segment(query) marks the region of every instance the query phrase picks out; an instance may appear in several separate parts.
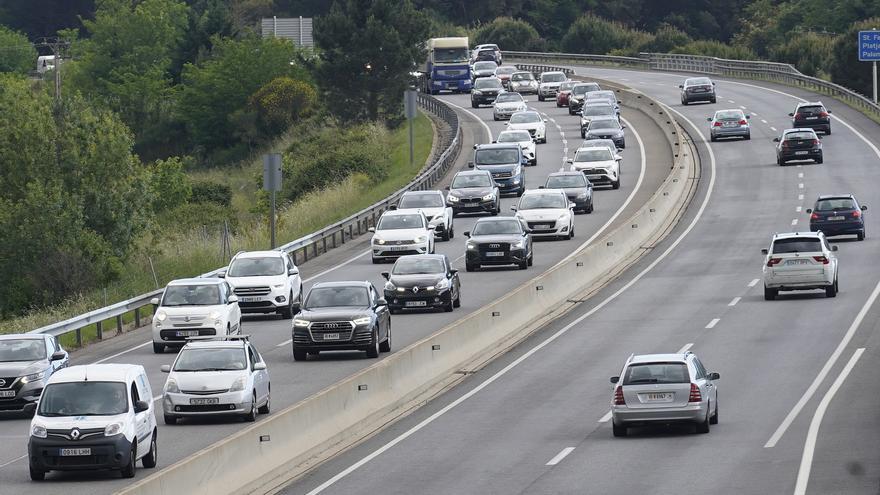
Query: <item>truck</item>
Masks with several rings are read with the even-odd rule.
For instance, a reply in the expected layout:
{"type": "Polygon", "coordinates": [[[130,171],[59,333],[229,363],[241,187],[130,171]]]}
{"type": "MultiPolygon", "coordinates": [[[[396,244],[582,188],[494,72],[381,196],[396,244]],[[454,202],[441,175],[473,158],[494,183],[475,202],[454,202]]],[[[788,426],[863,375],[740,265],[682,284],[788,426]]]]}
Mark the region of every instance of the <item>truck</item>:
{"type": "Polygon", "coordinates": [[[425,69],[425,78],[426,92],[433,95],[438,93],[442,90],[450,90],[455,93],[468,92],[472,89],[472,81],[471,68],[469,64],[469,41],[467,37],[430,38],[427,43],[427,57],[425,69]]]}

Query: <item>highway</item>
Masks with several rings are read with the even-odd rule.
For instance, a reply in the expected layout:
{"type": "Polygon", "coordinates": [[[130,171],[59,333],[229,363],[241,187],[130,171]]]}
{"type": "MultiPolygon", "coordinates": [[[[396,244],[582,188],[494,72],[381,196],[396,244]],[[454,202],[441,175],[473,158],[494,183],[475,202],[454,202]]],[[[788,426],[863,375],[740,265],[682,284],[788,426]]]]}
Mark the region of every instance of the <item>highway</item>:
{"type": "MultiPolygon", "coordinates": [[[[623,151],[622,184],[620,190],[600,189],[594,193],[595,211],[588,215],[576,215],[575,240],[535,243],[535,265],[526,271],[500,269],[465,274],[463,259],[465,239],[462,233],[470,229],[476,217],[461,216],[455,219],[456,238],[449,242],[437,242],[436,251],[447,255],[462,272],[462,307],[454,312],[394,315],[392,324],[393,348],[399,349],[424,337],[493,300],[553,265],[594,236],[623,222],[644,203],[667,175],[672,159],[672,151],[657,125],[643,114],[624,108],[623,117],[628,123],[627,150],[623,151]]],[[[258,316],[246,318],[243,328],[266,359],[272,380],[272,408],[275,413],[376,362],[363,358],[363,353],[322,353],[320,358],[301,363],[293,363],[290,344],[290,321],[258,316]]],[[[121,480],[118,473],[50,473],[44,483],[32,483],[28,477],[26,451],[29,419],[8,419],[0,422],[0,437],[5,447],[0,454],[0,494],[111,493],[126,486],[130,481],[121,480]]],[[[158,368],[174,359],[174,353],[155,355],[149,345],[149,330],[144,328],[73,353],[72,364],[109,362],[142,364],[147,370],[154,392],[160,395],[166,376],[158,368]]],[[[392,265],[372,265],[368,253],[368,235],[301,266],[306,289],[316,281],[343,280],[371,280],[381,291],[384,281],[380,274],[392,265]]],[[[159,413],[159,470],[229,436],[245,426],[239,419],[188,421],[176,426],[161,425],[161,409],[159,413]]],[[[527,187],[534,188],[543,183],[548,173],[560,169],[566,156],[571,157],[580,141],[577,118],[550,104],[538,104],[532,96],[533,105],[548,116],[548,144],[538,145],[538,166],[526,168],[527,187]]],[[[463,151],[455,169],[465,169],[474,143],[488,142],[504,128],[504,122],[492,122],[492,108],[469,109],[469,95],[445,95],[441,98],[459,107],[463,125],[463,151]]],[[[502,214],[508,215],[515,198],[506,198],[502,205],[502,214]]],[[[136,479],[146,477],[151,471],[138,469],[136,479]]],[[[451,174],[439,187],[448,184],[451,174]]]]}
{"type": "Polygon", "coordinates": [[[880,291],[880,264],[876,263],[880,218],[872,212],[880,207],[877,125],[861,114],[827,97],[768,83],[718,80],[718,103],[681,106],[677,87],[687,75],[580,67],[577,74],[618,81],[658,99],[691,124],[686,129],[699,144],[703,180],[686,216],[662,244],[602,291],[434,401],[365,442],[322,465],[288,486],[285,494],[471,494],[680,494],[684,493],[787,494],[878,494],[880,474],[880,402],[873,381],[878,355],[878,309],[874,304],[880,291]],[[609,409],[612,391],[609,381],[631,353],[680,352],[690,348],[710,370],[719,372],[719,423],[706,435],[694,434],[692,426],[633,428],[627,438],[612,437],[609,409]],[[808,209],[819,194],[852,192],[867,206],[867,241],[833,240],[839,248],[841,293],[831,300],[821,292],[785,293],[775,301],[763,300],[760,250],[768,245],[771,233],[808,229],[808,209]],[[823,138],[825,164],[776,166],[772,139],[791,124],[787,115],[800,99],[822,99],[834,111],[833,134],[823,138]],[[706,117],[722,108],[740,108],[751,114],[752,141],[708,142],[706,117]]]}

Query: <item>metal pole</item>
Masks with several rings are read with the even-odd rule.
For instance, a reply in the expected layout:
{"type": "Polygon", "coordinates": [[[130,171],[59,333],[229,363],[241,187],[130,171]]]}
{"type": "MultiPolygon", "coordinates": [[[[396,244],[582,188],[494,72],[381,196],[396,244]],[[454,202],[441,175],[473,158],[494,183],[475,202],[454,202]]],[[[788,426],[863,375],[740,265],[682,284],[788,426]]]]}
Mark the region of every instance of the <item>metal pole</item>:
{"type": "MultiPolygon", "coordinates": [[[[414,164],[414,142],[413,131],[414,125],[413,123],[414,119],[409,119],[409,145],[410,165],[413,166],[414,164]]],[[[875,102],[876,100],[876,63],[875,65],[875,102]]]]}
{"type": "Polygon", "coordinates": [[[54,65],[55,99],[56,105],[61,101],[61,73],[60,68],[61,60],[59,56],[58,49],[54,49],[54,65]]]}
{"type": "Polygon", "coordinates": [[[277,16],[273,16],[273,37],[277,37],[277,16]]]}
{"type": "Polygon", "coordinates": [[[873,100],[876,105],[878,102],[878,82],[877,63],[875,60],[873,63],[873,100]]]}
{"type": "Polygon", "coordinates": [[[276,245],[276,219],[275,221],[276,213],[276,191],[273,189],[271,193],[271,215],[270,220],[271,240],[271,244],[270,249],[275,249],[276,245]]]}
{"type": "Polygon", "coordinates": [[[302,47],[304,39],[303,38],[303,17],[299,15],[299,46],[302,47]]]}

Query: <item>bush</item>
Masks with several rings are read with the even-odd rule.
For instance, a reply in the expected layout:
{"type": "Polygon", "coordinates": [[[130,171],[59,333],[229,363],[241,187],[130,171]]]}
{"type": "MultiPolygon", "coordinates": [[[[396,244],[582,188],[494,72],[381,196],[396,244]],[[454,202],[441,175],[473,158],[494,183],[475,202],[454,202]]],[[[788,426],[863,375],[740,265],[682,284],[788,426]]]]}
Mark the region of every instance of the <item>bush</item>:
{"type": "Polygon", "coordinates": [[[832,60],[832,52],[834,44],[834,39],[828,36],[812,33],[803,33],[792,37],[786,42],[778,46],[771,48],[770,53],[773,60],[780,62],[792,64],[800,71],[806,75],[817,76],[826,71],[832,60]]]}
{"type": "Polygon", "coordinates": [[[726,59],[745,60],[756,60],[758,57],[750,50],[746,48],[738,46],[733,46],[716,41],[702,40],[698,40],[679,47],[672,50],[672,53],[688,54],[715,57],[726,59]]]}
{"type": "Polygon", "coordinates": [[[677,47],[686,45],[692,41],[689,35],[683,31],[675,27],[668,24],[664,24],[654,33],[654,37],[652,41],[642,48],[643,50],[658,53],[668,53],[677,47]]]}
{"type": "Polygon", "coordinates": [[[491,22],[478,27],[473,35],[473,44],[493,43],[497,44],[501,50],[522,51],[543,51],[545,47],[545,42],[534,27],[526,21],[514,19],[510,17],[497,17],[491,22]]]}
{"type": "Polygon", "coordinates": [[[179,157],[172,157],[166,160],[157,160],[151,167],[151,180],[150,185],[153,198],[153,210],[158,213],[169,210],[187,202],[192,194],[192,184],[185,172],[184,160],[179,157]]]}
{"type": "Polygon", "coordinates": [[[210,232],[216,232],[222,230],[223,223],[228,221],[231,232],[237,230],[238,225],[237,221],[238,217],[231,208],[216,202],[185,203],[171,210],[163,218],[160,225],[163,230],[161,238],[167,237],[167,232],[171,231],[188,235],[195,231],[200,231],[206,229],[210,232]]]}
{"type": "Polygon", "coordinates": [[[856,41],[859,30],[870,30],[876,27],[880,27],[880,17],[853,23],[846,31],[837,38],[832,48],[829,71],[834,82],[869,96],[873,91],[872,75],[872,64],[859,62],[857,56],[856,41]]]}
{"type": "Polygon", "coordinates": [[[209,203],[213,203],[220,206],[227,207],[231,207],[232,193],[231,189],[228,185],[220,183],[208,181],[194,181],[191,185],[191,190],[190,203],[200,204],[209,203]]]}
{"type": "Polygon", "coordinates": [[[589,54],[607,54],[611,52],[630,55],[637,54],[639,47],[649,44],[653,36],[643,31],[631,29],[620,23],[606,20],[591,14],[578,18],[570,27],[562,39],[562,47],[565,52],[589,54]]]}
{"type": "Polygon", "coordinates": [[[0,72],[12,72],[22,74],[26,74],[31,70],[35,69],[38,54],[25,35],[0,25],[0,72]]]}
{"type": "Polygon", "coordinates": [[[317,101],[317,94],[315,88],[307,82],[295,80],[289,77],[278,77],[263,86],[249,98],[249,105],[256,114],[257,124],[264,134],[264,139],[275,137],[285,131],[299,119],[311,112],[317,101]]]}

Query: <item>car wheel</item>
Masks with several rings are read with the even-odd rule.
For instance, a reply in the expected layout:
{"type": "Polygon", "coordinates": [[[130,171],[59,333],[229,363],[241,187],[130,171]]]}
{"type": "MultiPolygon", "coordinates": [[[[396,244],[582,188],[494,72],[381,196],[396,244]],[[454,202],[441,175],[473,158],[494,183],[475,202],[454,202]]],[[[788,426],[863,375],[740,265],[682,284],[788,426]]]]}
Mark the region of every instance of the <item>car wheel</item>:
{"type": "Polygon", "coordinates": [[[612,182],[612,189],[616,190],[620,188],[620,179],[619,177],[616,181],[612,182]]]}
{"type": "Polygon", "coordinates": [[[479,104],[476,104],[478,103],[472,101],[472,108],[478,108],[479,106],[479,104]]]}
{"type": "Polygon", "coordinates": [[[444,304],[443,308],[445,312],[453,312],[455,305],[454,307],[454,302],[452,297],[450,293],[450,297],[448,302],[444,304]]]}
{"type": "Polygon", "coordinates": [[[457,308],[461,306],[460,291],[460,287],[453,302],[453,307],[457,308]]]}
{"type": "Polygon", "coordinates": [[[516,196],[519,197],[520,197],[524,194],[525,190],[525,186],[524,185],[517,191],[516,196]]]}
{"type": "Polygon", "coordinates": [[[270,403],[271,401],[271,390],[270,388],[269,393],[270,394],[267,398],[266,402],[263,406],[259,407],[258,412],[261,414],[269,414],[271,409],[270,403]]]}
{"type": "Polygon", "coordinates": [[[777,158],[777,165],[782,166],[784,166],[785,162],[785,161],[780,158],[777,158]]]}
{"type": "Polygon", "coordinates": [[[252,397],[251,406],[249,411],[243,415],[243,420],[246,422],[254,422],[257,417],[256,393],[254,389],[252,392],[252,397]]]}
{"type": "Polygon", "coordinates": [[[717,141],[717,137],[713,135],[710,135],[710,140],[711,142],[715,142],[717,141]]]}
{"type": "Polygon", "coordinates": [[[744,136],[744,140],[750,140],[750,133],[749,133],[744,136]]]}
{"type": "Polygon", "coordinates": [[[714,413],[710,418],[710,424],[718,424],[719,418],[718,403],[717,396],[716,394],[716,398],[715,409],[714,413]]]}
{"type": "Polygon", "coordinates": [[[580,135],[581,133],[581,138],[584,139],[585,139],[585,135],[586,135],[585,131],[582,128],[580,135]]]}
{"type": "Polygon", "coordinates": [[[542,95],[538,94],[538,100],[541,102],[545,101],[545,99],[542,95]]]}
{"type": "Polygon", "coordinates": [[[382,261],[383,260],[373,257],[372,258],[372,263],[375,264],[380,264],[382,261]]]}
{"type": "Polygon", "coordinates": [[[142,466],[148,469],[156,467],[157,463],[157,443],[156,432],[154,432],[151,439],[150,448],[149,452],[142,458],[142,466]]]}
{"type": "Polygon", "coordinates": [[[824,163],[823,162],[823,156],[820,155],[815,161],[815,163],[820,164],[824,163]]]}
{"type": "Polygon", "coordinates": [[[174,416],[171,416],[166,414],[165,416],[164,414],[164,423],[167,425],[173,425],[177,424],[178,418],[174,416]]]}
{"type": "Polygon", "coordinates": [[[43,471],[37,470],[32,466],[29,466],[30,479],[33,481],[43,481],[45,478],[45,474],[47,474],[43,471]]]}
{"type": "Polygon", "coordinates": [[[283,319],[291,319],[293,316],[293,303],[292,290],[289,296],[288,301],[288,305],[281,309],[279,313],[283,319]]]}
{"type": "Polygon", "coordinates": [[[472,272],[477,270],[478,268],[477,266],[469,263],[468,264],[467,262],[465,267],[467,272],[472,272]]]}
{"type": "MultiPolygon", "coordinates": [[[[707,411],[705,419],[701,422],[697,423],[696,428],[696,432],[700,434],[704,434],[709,433],[710,429],[710,420],[711,422],[709,410],[710,412],[711,408],[707,407],[707,411]]],[[[707,404],[707,406],[711,406],[711,404],[707,404]]]]}
{"type": "Polygon", "coordinates": [[[166,345],[162,344],[158,344],[154,342],[153,345],[153,352],[157,354],[164,353],[166,345]]]}
{"type": "Polygon", "coordinates": [[[710,101],[710,103],[714,104],[717,103],[717,102],[716,98],[712,98],[710,101]]]}
{"type": "Polygon", "coordinates": [[[567,238],[569,239],[573,239],[575,235],[574,227],[573,222],[570,226],[569,234],[567,238]]]}
{"type": "Polygon", "coordinates": [[[293,347],[293,357],[294,361],[306,361],[307,359],[307,352],[304,350],[293,347]]]}
{"type": "Polygon", "coordinates": [[[826,135],[830,135],[832,133],[830,125],[825,132],[826,135]]]}
{"type": "Polygon", "coordinates": [[[862,231],[857,234],[857,240],[860,241],[864,241],[866,234],[864,228],[862,231]]]}
{"type": "Polygon", "coordinates": [[[126,466],[122,467],[120,471],[123,478],[134,478],[135,474],[136,464],[136,452],[137,454],[136,440],[132,445],[129,461],[126,466]]]}
{"type": "Polygon", "coordinates": [[[372,333],[372,337],[370,347],[366,351],[366,358],[378,358],[380,352],[379,348],[378,335],[378,331],[375,327],[372,333]]]}
{"type": "Polygon", "coordinates": [[[528,266],[533,266],[533,253],[534,252],[530,253],[527,260],[528,266]]]}
{"type": "Polygon", "coordinates": [[[775,289],[769,288],[765,286],[764,289],[764,299],[767,300],[775,300],[778,294],[778,289],[775,289]]]}
{"type": "Polygon", "coordinates": [[[838,281],[835,277],[833,284],[830,285],[825,288],[826,296],[827,297],[831,298],[836,297],[836,296],[838,292],[838,281]]]}
{"type": "Polygon", "coordinates": [[[628,433],[628,428],[624,425],[619,425],[612,422],[612,429],[614,437],[626,437],[628,433]]]}
{"type": "Polygon", "coordinates": [[[540,141],[541,144],[545,144],[547,143],[547,139],[546,134],[540,141]]]}
{"type": "Polygon", "coordinates": [[[518,269],[523,270],[525,270],[529,267],[528,258],[525,259],[523,259],[518,265],[518,269]]]}
{"type": "Polygon", "coordinates": [[[493,115],[493,120],[495,121],[499,121],[499,117],[498,119],[497,115],[493,115]]]}
{"type": "Polygon", "coordinates": [[[586,213],[590,214],[591,213],[594,211],[594,207],[592,202],[592,200],[586,210],[586,213]]]}
{"type": "Polygon", "coordinates": [[[682,98],[681,103],[684,106],[688,106],[689,102],[687,100],[683,99],[682,98]]]}
{"type": "Polygon", "coordinates": [[[391,347],[392,339],[392,333],[390,323],[387,333],[386,340],[379,345],[379,350],[382,352],[391,352],[392,346],[391,347]]]}
{"type": "Polygon", "coordinates": [[[452,236],[451,234],[451,230],[448,228],[446,228],[440,238],[444,241],[448,241],[450,240],[452,236]]]}

